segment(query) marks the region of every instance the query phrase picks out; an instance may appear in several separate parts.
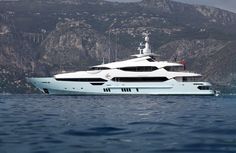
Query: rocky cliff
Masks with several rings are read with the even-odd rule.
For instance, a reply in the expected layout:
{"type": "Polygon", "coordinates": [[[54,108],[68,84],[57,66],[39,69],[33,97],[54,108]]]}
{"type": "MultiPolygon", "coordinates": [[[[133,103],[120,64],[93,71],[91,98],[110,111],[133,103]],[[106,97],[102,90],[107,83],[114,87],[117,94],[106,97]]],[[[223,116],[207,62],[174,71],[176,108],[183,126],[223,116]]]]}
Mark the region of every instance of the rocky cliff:
{"type": "Polygon", "coordinates": [[[160,54],[160,58],[166,60],[172,60],[177,57],[178,60],[185,59],[189,70],[198,72],[204,74],[204,78],[212,82],[219,88],[223,87],[232,90],[236,87],[236,70],[235,66],[236,44],[236,14],[215,8],[210,7],[189,5],[168,0],[145,0],[135,3],[125,3],[109,2],[101,0],[21,0],[17,1],[0,1],[0,92],[12,92],[22,93],[33,91],[25,81],[25,77],[30,76],[49,76],[62,71],[72,71],[82,69],[95,64],[100,64],[104,58],[106,62],[110,60],[122,59],[137,52],[138,43],[142,40],[142,32],[148,31],[151,32],[151,40],[152,48],[156,53],[160,54]]]}

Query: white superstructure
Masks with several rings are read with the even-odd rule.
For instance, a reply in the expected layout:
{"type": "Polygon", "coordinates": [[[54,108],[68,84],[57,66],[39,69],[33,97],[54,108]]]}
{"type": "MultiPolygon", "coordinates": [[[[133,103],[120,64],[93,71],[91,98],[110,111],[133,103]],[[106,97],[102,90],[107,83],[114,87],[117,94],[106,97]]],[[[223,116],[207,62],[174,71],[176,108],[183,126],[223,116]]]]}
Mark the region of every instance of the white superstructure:
{"type": "Polygon", "coordinates": [[[114,62],[95,66],[86,71],[81,71],[70,73],[58,74],[53,77],[47,78],[28,78],[29,81],[41,91],[48,94],[73,95],[113,95],[130,94],[165,95],[214,95],[215,91],[211,89],[211,84],[207,82],[202,82],[198,81],[201,77],[201,75],[196,73],[191,73],[184,70],[184,64],[164,61],[157,61],[149,46],[149,38],[147,33],[145,36],[145,46],[143,49],[139,48],[140,53],[136,55],[132,55],[136,58],[123,61],[114,62]]]}

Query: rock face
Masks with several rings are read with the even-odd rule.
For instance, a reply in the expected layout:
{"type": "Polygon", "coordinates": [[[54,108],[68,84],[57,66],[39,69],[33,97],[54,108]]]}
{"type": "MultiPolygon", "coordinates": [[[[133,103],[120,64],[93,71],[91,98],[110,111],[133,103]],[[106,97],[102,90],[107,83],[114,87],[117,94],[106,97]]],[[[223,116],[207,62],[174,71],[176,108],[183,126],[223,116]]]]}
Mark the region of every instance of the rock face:
{"type": "Polygon", "coordinates": [[[94,64],[101,60],[101,57],[107,57],[108,53],[107,52],[109,47],[105,36],[99,34],[91,28],[91,26],[82,22],[76,21],[67,21],[69,22],[61,23],[57,24],[55,31],[51,32],[41,45],[43,49],[41,59],[43,63],[49,63],[53,66],[57,66],[59,64],[68,66],[66,68],[74,69],[84,65],[88,61],[92,61],[92,59],[97,59],[94,63],[94,64]]]}
{"type": "Polygon", "coordinates": [[[215,8],[200,6],[196,6],[174,2],[170,0],[145,0],[135,3],[116,3],[99,0],[57,0],[21,0],[19,1],[0,1],[0,92],[15,92],[19,93],[32,92],[32,90],[26,82],[24,77],[33,76],[50,76],[65,70],[66,71],[82,70],[89,66],[102,63],[103,59],[107,62],[125,58],[129,55],[137,53],[137,48],[139,44],[143,39],[141,34],[147,31],[151,32],[151,40],[152,50],[159,54],[161,59],[168,60],[178,60],[185,59],[189,70],[201,73],[205,79],[210,81],[220,88],[225,87],[229,89],[235,89],[236,83],[236,70],[235,66],[236,44],[236,14],[215,8]]]}
{"type": "Polygon", "coordinates": [[[155,9],[159,11],[160,12],[171,13],[170,3],[172,3],[168,0],[144,0],[142,1],[141,1],[140,5],[146,8],[155,9]]]}

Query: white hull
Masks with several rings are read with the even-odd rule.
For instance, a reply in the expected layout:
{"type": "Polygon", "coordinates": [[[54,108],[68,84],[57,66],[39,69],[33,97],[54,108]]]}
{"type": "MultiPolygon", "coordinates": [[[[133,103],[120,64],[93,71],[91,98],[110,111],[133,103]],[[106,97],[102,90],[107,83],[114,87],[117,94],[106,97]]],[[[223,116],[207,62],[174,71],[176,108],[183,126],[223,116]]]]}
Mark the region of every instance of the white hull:
{"type": "Polygon", "coordinates": [[[135,82],[130,83],[124,82],[125,83],[118,82],[114,82],[110,80],[106,82],[102,85],[93,85],[89,82],[64,81],[58,81],[53,78],[28,78],[29,83],[30,82],[41,91],[46,94],[59,95],[207,95],[205,96],[215,95],[215,90],[199,90],[198,88],[199,84],[206,86],[210,86],[210,84],[206,82],[179,82],[173,79],[163,82],[140,83],[133,83],[135,82]]]}

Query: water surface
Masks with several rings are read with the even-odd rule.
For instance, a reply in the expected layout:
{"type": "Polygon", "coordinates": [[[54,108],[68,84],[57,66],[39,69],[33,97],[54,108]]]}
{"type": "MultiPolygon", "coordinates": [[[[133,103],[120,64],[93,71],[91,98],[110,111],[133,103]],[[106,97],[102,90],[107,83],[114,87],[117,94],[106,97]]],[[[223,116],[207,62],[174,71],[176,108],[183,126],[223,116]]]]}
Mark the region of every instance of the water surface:
{"type": "Polygon", "coordinates": [[[0,153],[76,153],[80,152],[89,153],[108,153],[112,152],[129,153],[135,152],[142,153],[154,153],[158,152],[163,153],[200,153],[236,153],[236,96],[208,97],[187,97],[143,96],[73,96],[75,97],[61,96],[29,95],[2,95],[0,98],[0,153]]]}

